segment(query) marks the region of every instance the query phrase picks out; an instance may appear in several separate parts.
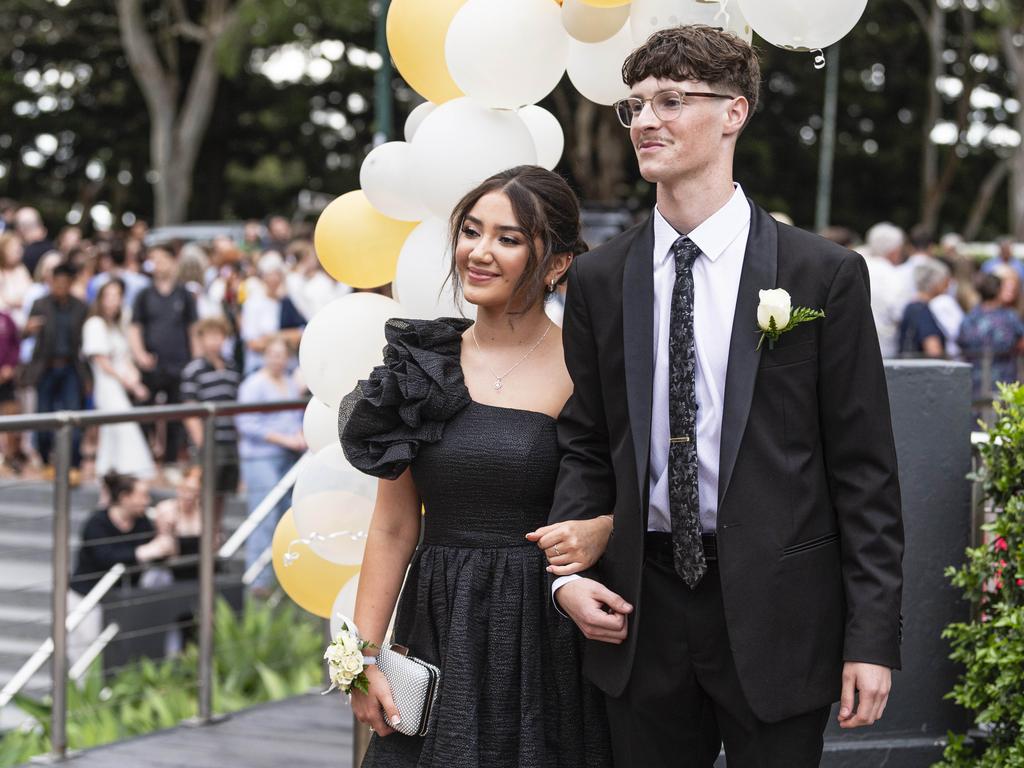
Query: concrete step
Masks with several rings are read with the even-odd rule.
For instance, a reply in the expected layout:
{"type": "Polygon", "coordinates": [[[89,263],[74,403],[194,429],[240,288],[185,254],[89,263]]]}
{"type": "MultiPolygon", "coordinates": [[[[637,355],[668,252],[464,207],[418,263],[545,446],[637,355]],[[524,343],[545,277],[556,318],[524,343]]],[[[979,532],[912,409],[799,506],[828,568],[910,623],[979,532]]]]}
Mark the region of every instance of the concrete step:
{"type": "Polygon", "coordinates": [[[0,638],[0,668],[18,669],[39,647],[39,642],[25,639],[0,638]]]}
{"type": "Polygon", "coordinates": [[[47,608],[0,605],[0,638],[6,638],[18,640],[29,640],[40,642],[44,640],[49,636],[51,624],[51,611],[47,608]]]}

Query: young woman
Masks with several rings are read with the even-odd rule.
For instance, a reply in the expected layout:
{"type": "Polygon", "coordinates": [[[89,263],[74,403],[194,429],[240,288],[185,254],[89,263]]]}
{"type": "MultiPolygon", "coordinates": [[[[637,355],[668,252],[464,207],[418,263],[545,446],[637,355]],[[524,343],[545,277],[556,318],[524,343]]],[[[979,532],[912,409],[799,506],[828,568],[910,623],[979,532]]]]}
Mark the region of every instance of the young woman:
{"type": "MultiPolygon", "coordinates": [[[[554,422],[572,387],[563,359],[560,329],[544,315],[545,295],[556,290],[574,256],[587,249],[581,240],[578,201],[558,175],[533,166],[510,169],[489,179],[463,199],[452,214],[452,283],[477,309],[476,323],[461,319],[388,321],[384,363],[341,404],[341,440],[349,461],[360,470],[382,478],[368,536],[354,618],[365,639],[381,646],[399,593],[394,640],[441,669],[440,691],[425,738],[395,734],[397,711],[386,680],[376,667],[368,666],[369,694],[353,693],[352,706],[358,719],[376,731],[363,764],[366,768],[445,767],[597,768],[611,764],[602,701],[580,674],[580,636],[553,606],[544,553],[526,537],[546,522],[560,459],[554,422]]],[[[600,553],[610,532],[609,519],[574,522],[571,535],[600,553]]]]}
{"type": "MultiPolygon", "coordinates": [[[[133,363],[123,317],[124,283],[118,278],[113,278],[99,289],[89,318],[83,326],[83,353],[91,364],[93,376],[93,401],[96,409],[106,411],[122,411],[132,408],[132,400],[145,401],[150,393],[142,383],[140,373],[133,363]]],[[[136,423],[107,424],[100,427],[95,469],[97,476],[102,476],[112,469],[142,478],[152,478],[155,473],[155,466],[141,427],[136,423]]]]}

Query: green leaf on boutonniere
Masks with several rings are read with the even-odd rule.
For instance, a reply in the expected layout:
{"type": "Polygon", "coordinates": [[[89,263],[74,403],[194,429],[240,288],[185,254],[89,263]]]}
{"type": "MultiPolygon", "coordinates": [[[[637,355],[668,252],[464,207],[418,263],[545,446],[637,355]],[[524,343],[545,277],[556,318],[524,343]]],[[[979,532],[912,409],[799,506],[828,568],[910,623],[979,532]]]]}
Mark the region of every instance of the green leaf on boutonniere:
{"type": "Polygon", "coordinates": [[[769,318],[768,327],[756,329],[761,334],[756,348],[759,352],[762,345],[767,338],[770,351],[782,334],[791,330],[801,324],[825,317],[825,313],[821,310],[804,307],[794,307],[791,312],[789,321],[783,328],[778,328],[774,315],[769,318]]]}

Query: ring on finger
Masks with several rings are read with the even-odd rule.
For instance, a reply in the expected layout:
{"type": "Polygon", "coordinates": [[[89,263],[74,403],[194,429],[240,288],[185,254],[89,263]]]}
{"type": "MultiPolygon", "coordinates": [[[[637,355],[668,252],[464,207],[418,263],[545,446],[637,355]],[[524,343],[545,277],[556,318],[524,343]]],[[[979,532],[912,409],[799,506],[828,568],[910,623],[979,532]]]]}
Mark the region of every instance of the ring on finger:
{"type": "Polygon", "coordinates": [[[555,545],[554,547],[553,545],[554,552],[555,552],[557,556],[561,556],[562,553],[560,551],[557,545],[555,545]]]}

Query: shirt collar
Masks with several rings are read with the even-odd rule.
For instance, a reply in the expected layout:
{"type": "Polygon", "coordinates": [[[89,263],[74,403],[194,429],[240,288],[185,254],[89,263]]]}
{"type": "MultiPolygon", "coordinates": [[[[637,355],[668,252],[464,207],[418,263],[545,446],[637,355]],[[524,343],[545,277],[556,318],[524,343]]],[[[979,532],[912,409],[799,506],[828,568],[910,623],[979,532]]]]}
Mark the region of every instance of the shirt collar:
{"type": "MultiPolygon", "coordinates": [[[[689,233],[689,237],[712,262],[716,261],[750,221],[750,207],[740,184],[735,184],[734,193],[722,207],[689,233]]],[[[656,267],[664,263],[668,258],[673,244],[680,235],[655,206],[654,213],[654,261],[656,267]]]]}

